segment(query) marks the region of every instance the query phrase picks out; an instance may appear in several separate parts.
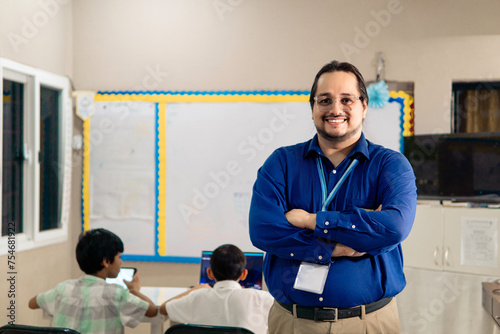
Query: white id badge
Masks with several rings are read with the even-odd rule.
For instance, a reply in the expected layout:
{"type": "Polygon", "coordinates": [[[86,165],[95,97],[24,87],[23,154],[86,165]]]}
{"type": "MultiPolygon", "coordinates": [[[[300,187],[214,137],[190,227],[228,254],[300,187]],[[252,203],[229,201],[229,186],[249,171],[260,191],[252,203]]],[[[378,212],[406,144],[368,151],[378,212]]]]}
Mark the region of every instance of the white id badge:
{"type": "Polygon", "coordinates": [[[308,262],[302,262],[299,268],[294,285],[295,289],[301,290],[318,294],[322,294],[326,280],[330,266],[330,264],[326,265],[308,262]]]}

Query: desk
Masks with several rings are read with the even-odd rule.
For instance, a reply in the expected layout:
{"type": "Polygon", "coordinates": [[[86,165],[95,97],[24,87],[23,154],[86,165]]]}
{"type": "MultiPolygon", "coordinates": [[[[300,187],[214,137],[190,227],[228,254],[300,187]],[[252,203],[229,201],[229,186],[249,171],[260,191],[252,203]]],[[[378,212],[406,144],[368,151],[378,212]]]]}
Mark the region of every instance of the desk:
{"type": "MultiPolygon", "coordinates": [[[[156,305],[160,306],[164,302],[188,290],[188,288],[168,287],[142,287],[140,292],[152,300],[156,305]]],[[[164,334],[164,323],[168,318],[158,312],[156,316],[151,318],[149,317],[144,317],[143,322],[151,324],[151,334],[164,334]]]]}

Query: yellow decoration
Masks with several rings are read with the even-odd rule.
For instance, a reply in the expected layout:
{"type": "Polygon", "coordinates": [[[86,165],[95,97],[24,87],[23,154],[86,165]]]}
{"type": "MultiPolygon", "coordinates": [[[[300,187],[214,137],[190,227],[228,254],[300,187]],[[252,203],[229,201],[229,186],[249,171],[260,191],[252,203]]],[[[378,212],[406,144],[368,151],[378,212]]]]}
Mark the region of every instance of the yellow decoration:
{"type": "Polygon", "coordinates": [[[401,91],[395,92],[397,91],[392,91],[388,94],[394,99],[398,98],[402,98],[404,102],[403,115],[403,136],[405,137],[414,135],[414,110],[412,107],[413,101],[413,97],[407,93],[401,91]]]}
{"type": "Polygon", "coordinates": [[[158,179],[158,206],[157,210],[158,214],[158,229],[157,233],[158,239],[158,253],[161,257],[166,255],[166,203],[166,127],[166,103],[161,103],[159,106],[158,124],[155,125],[158,127],[158,179]]]}
{"type": "Polygon", "coordinates": [[[82,194],[82,204],[83,226],[83,230],[86,231],[90,229],[90,190],[89,186],[90,182],[90,123],[91,119],[89,118],[83,122],[83,165],[82,194]]]}

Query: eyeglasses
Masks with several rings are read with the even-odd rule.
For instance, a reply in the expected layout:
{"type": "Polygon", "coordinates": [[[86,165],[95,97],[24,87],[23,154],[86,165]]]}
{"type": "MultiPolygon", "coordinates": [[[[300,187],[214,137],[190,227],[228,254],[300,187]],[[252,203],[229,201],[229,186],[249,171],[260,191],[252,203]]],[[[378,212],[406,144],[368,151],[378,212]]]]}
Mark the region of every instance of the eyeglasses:
{"type": "Polygon", "coordinates": [[[326,96],[319,96],[314,97],[314,99],[318,107],[319,111],[323,112],[327,112],[331,110],[336,101],[340,103],[344,110],[350,108],[356,101],[357,100],[362,100],[363,98],[362,97],[350,96],[345,96],[338,98],[334,98],[326,96]]]}

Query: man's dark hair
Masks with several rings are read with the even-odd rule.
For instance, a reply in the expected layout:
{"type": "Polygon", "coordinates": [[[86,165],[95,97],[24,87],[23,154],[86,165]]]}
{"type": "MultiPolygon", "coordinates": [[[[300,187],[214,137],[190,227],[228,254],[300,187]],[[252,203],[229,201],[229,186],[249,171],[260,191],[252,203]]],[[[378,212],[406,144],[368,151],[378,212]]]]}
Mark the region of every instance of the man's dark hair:
{"type": "Polygon", "coordinates": [[[309,101],[312,109],[314,105],[314,98],[316,94],[317,88],[317,83],[321,75],[325,73],[332,72],[341,71],[351,73],[356,77],[358,84],[358,89],[360,94],[360,98],[362,102],[368,104],[368,96],[363,76],[355,66],[349,63],[345,62],[339,62],[335,60],[323,66],[317,74],[314,80],[311,90],[309,101]]]}
{"type": "Polygon", "coordinates": [[[83,232],[76,247],[76,256],[80,269],[87,274],[95,274],[104,267],[102,263],[105,258],[108,262],[113,263],[115,257],[119,252],[123,254],[124,248],[122,240],[115,234],[105,229],[100,228],[83,232]]]}
{"type": "Polygon", "coordinates": [[[235,281],[239,279],[245,268],[246,264],[246,259],[244,253],[237,247],[233,245],[229,244],[224,244],[215,249],[210,259],[210,265],[216,281],[231,280],[235,281]]]}

